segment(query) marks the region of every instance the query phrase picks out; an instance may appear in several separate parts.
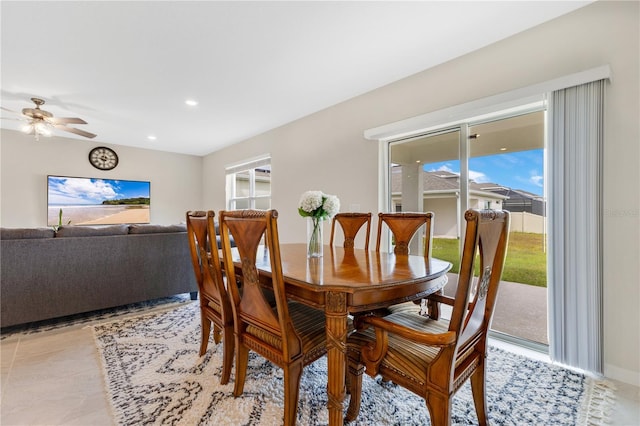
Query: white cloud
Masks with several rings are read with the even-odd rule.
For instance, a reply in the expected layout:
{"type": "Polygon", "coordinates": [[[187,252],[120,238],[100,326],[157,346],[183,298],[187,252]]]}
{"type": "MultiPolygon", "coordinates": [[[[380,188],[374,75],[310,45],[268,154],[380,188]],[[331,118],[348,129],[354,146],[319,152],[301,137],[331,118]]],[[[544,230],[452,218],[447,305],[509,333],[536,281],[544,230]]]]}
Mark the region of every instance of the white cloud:
{"type": "Polygon", "coordinates": [[[532,169],[534,170],[530,170],[529,174],[529,178],[528,182],[533,185],[539,187],[543,187],[544,177],[540,174],[538,170],[532,169]]]}
{"type": "Polygon", "coordinates": [[[544,180],[543,176],[540,176],[536,174],[532,174],[529,179],[529,182],[534,185],[539,187],[543,187],[543,180],[544,180]]]}
{"type": "Polygon", "coordinates": [[[469,170],[469,178],[477,183],[491,182],[488,176],[481,172],[480,172],[469,170]]]}
{"type": "MultiPolygon", "coordinates": [[[[482,172],[474,171],[469,169],[469,179],[470,179],[478,183],[491,182],[488,176],[482,172]]],[[[461,172],[457,172],[452,169],[449,164],[444,164],[437,169],[433,169],[429,170],[430,172],[439,171],[444,171],[455,174],[459,176],[461,172]]]]}
{"type": "Polygon", "coordinates": [[[94,180],[82,178],[62,178],[58,179],[51,179],[49,189],[49,204],[98,204],[107,199],[113,199],[118,195],[116,187],[102,180],[94,180]]]}
{"type": "Polygon", "coordinates": [[[459,175],[459,172],[455,172],[448,164],[443,164],[437,169],[433,169],[429,170],[430,172],[439,171],[444,171],[452,173],[459,175]]]}

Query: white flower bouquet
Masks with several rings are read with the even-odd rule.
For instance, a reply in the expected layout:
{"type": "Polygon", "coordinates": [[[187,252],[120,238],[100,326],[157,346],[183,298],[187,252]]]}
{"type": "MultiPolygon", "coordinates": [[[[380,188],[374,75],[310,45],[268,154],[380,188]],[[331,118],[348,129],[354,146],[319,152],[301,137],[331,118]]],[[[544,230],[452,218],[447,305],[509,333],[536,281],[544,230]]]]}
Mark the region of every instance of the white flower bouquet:
{"type": "Polygon", "coordinates": [[[337,196],[325,194],[321,191],[306,191],[300,198],[298,210],[300,215],[304,217],[310,217],[324,220],[332,217],[339,212],[340,206],[340,202],[337,196]]]}
{"type": "Polygon", "coordinates": [[[322,232],[321,221],[332,217],[339,212],[340,206],[340,202],[337,196],[325,194],[321,191],[308,191],[302,194],[299,202],[298,211],[301,216],[310,218],[311,222],[308,233],[309,244],[308,247],[308,257],[318,257],[322,256],[322,232]]]}

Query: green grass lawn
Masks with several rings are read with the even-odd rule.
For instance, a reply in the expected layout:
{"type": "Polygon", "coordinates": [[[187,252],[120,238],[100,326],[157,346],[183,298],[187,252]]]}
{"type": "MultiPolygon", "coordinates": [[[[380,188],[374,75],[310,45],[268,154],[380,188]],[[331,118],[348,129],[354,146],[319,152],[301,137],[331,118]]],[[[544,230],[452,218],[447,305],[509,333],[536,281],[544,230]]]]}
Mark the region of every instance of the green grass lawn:
{"type": "MultiPolygon", "coordinates": [[[[506,261],[502,276],[503,280],[543,287],[547,287],[546,272],[546,256],[544,235],[531,233],[511,232],[509,238],[509,242],[506,261]]],[[[452,272],[457,273],[459,269],[459,241],[455,239],[434,238],[432,252],[433,257],[449,261],[453,264],[452,272]]]]}

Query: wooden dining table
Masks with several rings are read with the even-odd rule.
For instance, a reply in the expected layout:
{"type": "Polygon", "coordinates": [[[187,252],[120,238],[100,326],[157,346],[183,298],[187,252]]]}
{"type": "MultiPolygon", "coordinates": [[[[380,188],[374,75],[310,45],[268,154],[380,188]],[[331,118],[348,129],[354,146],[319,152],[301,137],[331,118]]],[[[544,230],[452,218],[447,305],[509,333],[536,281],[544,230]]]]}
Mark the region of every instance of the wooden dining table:
{"type": "MultiPolygon", "coordinates": [[[[283,274],[288,298],[322,310],[326,316],[328,383],[327,387],[328,397],[329,425],[343,425],[343,405],[345,397],[346,343],[348,331],[348,315],[360,312],[366,312],[411,300],[418,300],[442,289],[446,284],[446,274],[452,266],[450,262],[413,255],[399,255],[354,249],[324,246],[324,256],[317,258],[307,258],[306,244],[280,244],[283,274]]],[[[270,263],[267,251],[262,246],[258,255],[257,268],[265,279],[270,279],[270,263]]]]}

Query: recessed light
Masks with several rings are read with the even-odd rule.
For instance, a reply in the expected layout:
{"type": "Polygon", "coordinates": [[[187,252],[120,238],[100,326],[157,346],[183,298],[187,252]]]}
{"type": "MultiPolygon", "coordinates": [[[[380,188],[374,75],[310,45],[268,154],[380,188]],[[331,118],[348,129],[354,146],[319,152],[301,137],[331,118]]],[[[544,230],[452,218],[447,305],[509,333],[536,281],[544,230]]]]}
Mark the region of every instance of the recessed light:
{"type": "Polygon", "coordinates": [[[505,151],[508,149],[506,147],[502,147],[501,149],[500,147],[500,151],[505,151]]]}
{"type": "Polygon", "coordinates": [[[148,141],[149,140],[152,140],[153,141],[157,139],[158,138],[154,135],[151,135],[147,136],[148,141]]]}
{"type": "Polygon", "coordinates": [[[185,102],[186,105],[191,106],[197,106],[198,104],[199,103],[195,100],[191,99],[187,99],[185,102]]]}

